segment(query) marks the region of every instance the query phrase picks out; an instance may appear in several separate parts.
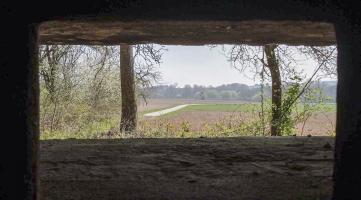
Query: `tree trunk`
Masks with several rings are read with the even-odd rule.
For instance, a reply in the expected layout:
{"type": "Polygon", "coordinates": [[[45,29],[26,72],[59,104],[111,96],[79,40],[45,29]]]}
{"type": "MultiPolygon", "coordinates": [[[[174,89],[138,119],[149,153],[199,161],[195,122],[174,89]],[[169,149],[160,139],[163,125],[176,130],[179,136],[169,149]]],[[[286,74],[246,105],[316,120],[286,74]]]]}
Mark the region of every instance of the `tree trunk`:
{"type": "Polygon", "coordinates": [[[282,105],[282,90],[281,85],[282,87],[279,65],[275,54],[275,50],[277,46],[278,45],[265,45],[264,48],[265,53],[267,61],[268,67],[270,71],[272,82],[272,109],[271,130],[271,135],[274,136],[280,136],[281,134],[281,129],[282,105]]]}
{"type": "Polygon", "coordinates": [[[120,73],[121,85],[122,107],[120,127],[120,131],[128,133],[136,130],[137,120],[137,107],[135,95],[135,88],[133,60],[133,55],[132,46],[128,45],[120,45],[120,73]]]}

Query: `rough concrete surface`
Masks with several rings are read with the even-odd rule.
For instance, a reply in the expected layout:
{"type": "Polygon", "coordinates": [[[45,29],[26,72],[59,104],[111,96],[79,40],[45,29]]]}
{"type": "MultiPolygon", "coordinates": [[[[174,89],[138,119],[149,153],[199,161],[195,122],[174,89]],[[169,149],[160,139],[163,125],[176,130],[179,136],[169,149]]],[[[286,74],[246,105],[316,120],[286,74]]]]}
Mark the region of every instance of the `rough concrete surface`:
{"type": "Polygon", "coordinates": [[[129,199],[234,199],[267,200],[313,200],[328,199],[332,193],[332,174],[334,139],[329,137],[242,137],[238,138],[224,138],[210,139],[206,138],[192,139],[133,139],[111,140],[63,140],[41,141],[40,168],[40,199],[55,200],[77,199],[98,200],[129,199]]]}
{"type": "Polygon", "coordinates": [[[263,21],[259,20],[239,21],[118,21],[89,21],[71,20],[73,21],[50,21],[42,23],[39,29],[39,40],[41,44],[72,44],[95,45],[116,45],[122,43],[134,44],[143,43],[154,43],[174,45],[194,45],[217,44],[239,44],[262,45],[270,43],[276,43],[294,45],[311,45],[315,46],[332,45],[336,44],[336,39],[333,24],[322,22],[296,21],[287,20],[281,21],[263,21]]]}

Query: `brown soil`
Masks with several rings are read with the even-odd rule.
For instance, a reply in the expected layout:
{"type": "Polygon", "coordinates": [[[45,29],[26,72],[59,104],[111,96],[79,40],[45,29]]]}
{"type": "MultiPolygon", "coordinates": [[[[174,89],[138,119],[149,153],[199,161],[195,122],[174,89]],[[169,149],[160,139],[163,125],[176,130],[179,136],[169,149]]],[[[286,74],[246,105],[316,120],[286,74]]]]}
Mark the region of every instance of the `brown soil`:
{"type": "Polygon", "coordinates": [[[92,200],[138,199],[213,199],[282,200],[304,200],[329,199],[332,193],[333,138],[325,137],[272,137],[268,138],[242,137],[241,138],[195,139],[133,139],[111,140],[57,140],[41,142],[41,154],[39,166],[40,176],[40,199],[57,200],[83,199],[92,200]]]}
{"type": "Polygon", "coordinates": [[[186,111],[176,113],[178,114],[161,117],[147,117],[142,119],[155,124],[165,121],[170,123],[179,128],[183,122],[189,122],[191,131],[201,131],[205,125],[213,125],[221,122],[225,120],[233,120],[246,121],[254,117],[249,113],[231,112],[209,111],[186,111]]]}
{"type": "Polygon", "coordinates": [[[336,118],[336,113],[314,113],[306,122],[304,127],[303,135],[302,133],[302,128],[303,124],[301,123],[297,124],[297,135],[302,135],[306,136],[307,135],[312,135],[317,136],[315,135],[321,136],[325,136],[329,135],[333,132],[334,133],[335,132],[336,118]]]}

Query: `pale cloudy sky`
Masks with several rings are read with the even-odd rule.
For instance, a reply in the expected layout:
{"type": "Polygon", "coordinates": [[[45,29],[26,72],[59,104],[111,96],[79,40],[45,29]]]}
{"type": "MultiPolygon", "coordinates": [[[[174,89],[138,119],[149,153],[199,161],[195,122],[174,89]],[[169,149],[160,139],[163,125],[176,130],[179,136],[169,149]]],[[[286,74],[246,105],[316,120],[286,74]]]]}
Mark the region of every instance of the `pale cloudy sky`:
{"type": "MultiPolygon", "coordinates": [[[[161,65],[160,66],[160,70],[162,74],[162,79],[161,84],[170,84],[177,83],[179,87],[183,87],[186,84],[194,85],[193,84],[208,86],[210,85],[215,86],[231,83],[242,83],[250,85],[257,84],[254,80],[249,77],[253,77],[250,73],[242,74],[233,68],[222,53],[222,47],[218,46],[215,48],[211,48],[207,46],[165,46],[169,51],[164,52],[161,65]]],[[[312,73],[316,65],[309,61],[304,61],[301,67],[308,75],[312,73]]]]}

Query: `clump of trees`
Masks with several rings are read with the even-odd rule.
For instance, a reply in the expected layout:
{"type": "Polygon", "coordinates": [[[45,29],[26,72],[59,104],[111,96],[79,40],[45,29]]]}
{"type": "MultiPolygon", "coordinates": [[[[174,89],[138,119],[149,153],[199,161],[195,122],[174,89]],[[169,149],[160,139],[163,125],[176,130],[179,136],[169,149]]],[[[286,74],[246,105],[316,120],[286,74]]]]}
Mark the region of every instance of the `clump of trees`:
{"type": "MultiPolygon", "coordinates": [[[[156,85],[149,88],[147,93],[149,98],[177,99],[186,99],[209,100],[235,100],[251,102],[261,102],[261,94],[263,88],[263,95],[265,99],[270,98],[271,96],[271,88],[269,83],[265,82],[263,86],[261,84],[249,85],[238,83],[226,84],[218,86],[186,85],[182,87],[177,86],[177,84],[163,85],[156,85]]],[[[337,81],[312,81],[310,84],[310,89],[316,89],[321,91],[326,96],[331,98],[324,100],[330,103],[334,103],[336,99],[336,87],[337,81]]],[[[311,99],[306,99],[303,94],[302,101],[310,100],[311,99]]],[[[286,88],[290,86],[290,84],[286,84],[286,88]]]]}
{"type": "MultiPolygon", "coordinates": [[[[41,129],[43,133],[65,132],[70,133],[89,131],[95,127],[99,131],[104,131],[114,125],[114,119],[119,118],[122,113],[121,108],[122,104],[120,58],[120,46],[88,46],[66,45],[44,45],[39,47],[40,80],[41,98],[40,96],[41,106],[41,129]]],[[[145,87],[149,87],[159,80],[159,72],[157,66],[160,62],[162,53],[165,49],[161,46],[157,46],[150,44],[131,46],[135,53],[132,56],[132,65],[127,66],[134,70],[122,79],[134,78],[134,86],[136,93],[134,93],[134,100],[145,97],[145,87]]],[[[124,85],[123,89],[129,88],[124,85]]]]}
{"type": "Polygon", "coordinates": [[[195,99],[199,99],[204,100],[211,99],[232,100],[255,101],[259,101],[259,97],[258,93],[260,92],[260,85],[249,86],[244,84],[236,83],[226,84],[220,86],[212,87],[214,86],[190,85],[186,85],[183,87],[179,87],[175,84],[169,85],[160,85],[154,86],[150,88],[150,98],[172,98],[195,99]]]}

